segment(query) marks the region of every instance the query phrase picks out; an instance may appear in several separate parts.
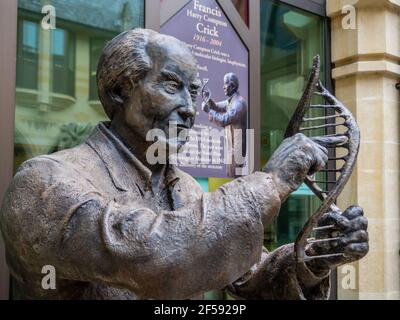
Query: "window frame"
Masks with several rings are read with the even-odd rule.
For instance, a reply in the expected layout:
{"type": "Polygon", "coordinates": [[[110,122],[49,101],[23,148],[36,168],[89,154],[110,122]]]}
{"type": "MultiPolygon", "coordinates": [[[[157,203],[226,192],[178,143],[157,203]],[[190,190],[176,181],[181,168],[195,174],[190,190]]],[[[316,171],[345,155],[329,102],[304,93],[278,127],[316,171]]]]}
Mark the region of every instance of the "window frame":
{"type": "MultiPolygon", "coordinates": [[[[0,151],[0,165],[0,202],[13,176],[13,167],[14,157],[13,153],[14,145],[14,128],[15,106],[16,78],[17,35],[17,20],[18,12],[17,1],[11,0],[0,1],[0,43],[7,44],[0,46],[0,81],[0,151]]],[[[0,300],[8,299],[9,295],[9,274],[6,262],[4,244],[2,237],[0,237],[0,300]]]]}
{"type": "Polygon", "coordinates": [[[76,91],[75,85],[77,52],[76,51],[76,39],[75,32],[62,24],[61,20],[57,25],[57,29],[55,30],[52,30],[51,38],[51,42],[49,55],[51,56],[51,77],[52,81],[51,88],[51,92],[55,94],[64,95],[68,96],[75,97],[76,91]],[[66,35],[63,39],[65,48],[65,59],[64,63],[62,67],[62,72],[68,75],[68,80],[67,89],[64,93],[59,90],[56,91],[55,86],[57,82],[54,79],[55,74],[58,74],[59,70],[55,70],[55,55],[53,51],[54,40],[55,32],[57,30],[62,30],[66,35]],[[69,70],[69,64],[71,63],[73,67],[72,70],[69,70]],[[72,57],[70,56],[72,52],[72,57]]]}
{"type": "MultiPolygon", "coordinates": [[[[24,38],[24,23],[27,22],[33,23],[36,25],[37,37],[36,41],[37,49],[35,65],[35,69],[38,70],[39,68],[39,57],[40,33],[39,20],[35,20],[34,18],[26,16],[22,16],[20,20],[19,18],[17,29],[17,68],[18,68],[18,64],[23,57],[24,53],[24,48],[23,50],[24,44],[23,42],[24,38]]],[[[34,79],[35,85],[34,87],[18,86],[17,82],[16,84],[17,88],[32,90],[38,90],[39,81],[37,76],[38,72],[35,72],[36,78],[34,79]]],[[[18,83],[18,70],[16,72],[16,80],[18,83]]]]}
{"type": "Polygon", "coordinates": [[[92,66],[94,66],[94,61],[97,60],[93,58],[93,52],[94,42],[97,41],[103,41],[104,46],[107,43],[108,39],[104,37],[91,37],[89,41],[89,91],[88,100],[91,101],[99,101],[97,89],[96,77],[95,75],[93,80],[92,77],[92,73],[93,71],[97,73],[97,64],[94,70],[92,70],[92,66]],[[93,82],[94,79],[94,84],[93,82]]]}
{"type": "Polygon", "coordinates": [[[324,1],[324,4],[319,4],[313,1],[307,0],[280,0],[279,2],[290,5],[290,6],[301,9],[310,13],[312,13],[325,17],[327,17],[326,6],[326,1],[324,1]]]}

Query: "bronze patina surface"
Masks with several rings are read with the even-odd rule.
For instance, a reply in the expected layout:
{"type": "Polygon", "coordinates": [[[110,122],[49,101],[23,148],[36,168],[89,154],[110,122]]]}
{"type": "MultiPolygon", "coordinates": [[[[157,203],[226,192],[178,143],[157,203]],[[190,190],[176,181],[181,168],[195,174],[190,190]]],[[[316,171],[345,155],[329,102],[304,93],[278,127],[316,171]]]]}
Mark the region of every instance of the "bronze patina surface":
{"type": "Polygon", "coordinates": [[[324,299],[328,296],[330,270],[341,264],[360,259],[368,252],[367,222],[360,207],[351,207],[342,214],[328,213],[321,220],[321,225],[334,225],[341,237],[335,242],[309,244],[308,250],[329,253],[340,249],[347,256],[315,260],[298,269],[294,256],[293,245],[286,245],[270,253],[263,251],[263,231],[277,216],[282,203],[300,186],[309,174],[322,169],[328,160],[326,148],[301,134],[285,139],[263,170],[235,180],[210,193],[202,191],[194,179],[171,164],[149,164],[145,153],[152,142],[146,141],[146,132],[155,128],[166,132],[166,149],[171,150],[180,149],[187,140],[168,136],[168,126],[171,121],[178,123],[178,130],[185,131],[193,126],[196,111],[194,101],[200,86],[195,60],[187,47],[177,39],[148,30],[136,29],[117,36],[105,48],[98,67],[99,96],[110,121],[98,125],[87,140],[77,147],[26,161],[18,170],[4,199],[0,214],[0,224],[6,247],[8,264],[15,283],[15,298],[56,299],[187,299],[197,297],[208,290],[224,288],[236,297],[248,299],[324,299]],[[43,265],[55,266],[57,278],[55,291],[42,289],[43,265]]]}

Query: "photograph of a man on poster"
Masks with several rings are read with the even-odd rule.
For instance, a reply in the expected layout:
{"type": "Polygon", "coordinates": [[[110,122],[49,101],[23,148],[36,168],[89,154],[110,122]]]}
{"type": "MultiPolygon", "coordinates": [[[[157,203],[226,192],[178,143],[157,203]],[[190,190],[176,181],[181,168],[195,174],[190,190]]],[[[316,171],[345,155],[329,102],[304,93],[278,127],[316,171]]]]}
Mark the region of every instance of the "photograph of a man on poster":
{"type": "Polygon", "coordinates": [[[234,178],[246,174],[242,171],[246,166],[246,137],[247,121],[248,107],[246,102],[239,92],[239,80],[235,73],[227,73],[224,77],[224,82],[223,87],[224,93],[227,99],[216,103],[211,97],[211,92],[205,85],[202,91],[202,96],[204,101],[202,104],[202,110],[208,113],[209,121],[221,127],[225,128],[225,150],[227,169],[227,177],[234,178]]]}

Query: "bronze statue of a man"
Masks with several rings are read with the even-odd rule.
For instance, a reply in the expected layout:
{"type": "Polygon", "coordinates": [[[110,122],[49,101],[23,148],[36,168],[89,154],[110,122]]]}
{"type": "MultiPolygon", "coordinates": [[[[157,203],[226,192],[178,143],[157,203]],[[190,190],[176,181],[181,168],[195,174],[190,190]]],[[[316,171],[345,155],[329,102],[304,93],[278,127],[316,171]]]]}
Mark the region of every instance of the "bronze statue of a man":
{"type": "MultiPolygon", "coordinates": [[[[330,212],[321,220],[321,225],[334,225],[341,235],[339,240],[321,245],[314,243],[307,248],[309,254],[318,253],[346,252],[346,256],[312,261],[300,269],[294,262],[292,245],[283,246],[270,253],[262,250],[264,230],[278,214],[282,202],[299,187],[307,174],[322,169],[327,159],[327,150],[300,134],[284,141],[263,170],[233,181],[210,193],[203,192],[195,180],[171,164],[148,164],[145,151],[152,142],[146,141],[146,132],[155,128],[168,132],[169,121],[177,122],[179,131],[192,128],[196,111],[194,102],[200,84],[197,78],[196,62],[185,44],[176,39],[148,30],[136,29],[120,34],[106,45],[98,66],[98,82],[99,96],[110,121],[99,124],[84,143],[75,148],[31,159],[20,167],[5,196],[0,216],[1,231],[6,245],[8,263],[15,285],[16,298],[62,299],[185,299],[198,297],[208,290],[225,288],[235,297],[250,299],[322,299],[328,296],[330,270],[342,264],[360,259],[368,252],[367,222],[360,207],[351,207],[342,215],[330,212]],[[56,271],[56,285],[53,291],[42,287],[42,267],[51,265],[56,271]]],[[[167,136],[167,148],[178,149],[185,143],[184,139],[167,136]]]]}
{"type": "Polygon", "coordinates": [[[227,162],[227,177],[236,177],[241,176],[246,164],[246,141],[247,117],[248,113],[246,100],[239,94],[239,80],[235,73],[227,73],[224,77],[224,82],[223,89],[227,99],[216,103],[211,97],[210,91],[205,87],[202,93],[204,101],[202,105],[203,111],[207,112],[209,117],[209,121],[221,127],[225,128],[225,141],[226,153],[229,158],[227,162]]]}

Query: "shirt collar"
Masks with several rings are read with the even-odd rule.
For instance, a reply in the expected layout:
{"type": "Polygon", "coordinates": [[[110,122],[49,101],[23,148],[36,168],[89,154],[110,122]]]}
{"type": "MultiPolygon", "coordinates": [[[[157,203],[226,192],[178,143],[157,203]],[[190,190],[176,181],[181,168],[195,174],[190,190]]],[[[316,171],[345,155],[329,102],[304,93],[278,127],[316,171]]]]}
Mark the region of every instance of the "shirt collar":
{"type": "MultiPolygon", "coordinates": [[[[152,189],[152,173],[127,147],[109,128],[109,122],[100,122],[95,128],[86,142],[99,156],[105,164],[109,172],[115,186],[122,191],[127,191],[131,188],[133,183],[144,193],[152,189]],[[136,176],[139,179],[131,179],[136,176]]],[[[160,190],[166,187],[173,187],[179,180],[175,166],[171,164],[165,164],[162,170],[160,185],[162,186],[160,190]]]]}
{"type": "Polygon", "coordinates": [[[233,93],[235,94],[231,94],[233,95],[228,98],[228,102],[231,103],[232,100],[237,96],[238,96],[238,92],[233,93]]]}

